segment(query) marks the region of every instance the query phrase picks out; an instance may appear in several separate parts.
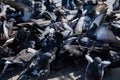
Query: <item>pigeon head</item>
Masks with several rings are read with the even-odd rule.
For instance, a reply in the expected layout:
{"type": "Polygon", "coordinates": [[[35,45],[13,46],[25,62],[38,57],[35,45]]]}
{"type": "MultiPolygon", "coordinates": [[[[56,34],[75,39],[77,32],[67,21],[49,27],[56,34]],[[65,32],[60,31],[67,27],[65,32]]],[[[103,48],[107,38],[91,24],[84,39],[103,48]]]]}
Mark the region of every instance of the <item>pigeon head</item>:
{"type": "Polygon", "coordinates": [[[93,23],[93,26],[90,28],[89,29],[87,32],[88,37],[92,39],[96,39],[96,36],[94,34],[97,28],[98,28],[97,24],[93,23]]]}
{"type": "Polygon", "coordinates": [[[4,16],[0,16],[0,21],[4,22],[2,21],[6,20],[6,17],[4,16]]]}
{"type": "Polygon", "coordinates": [[[100,57],[95,57],[94,62],[93,63],[98,65],[99,64],[100,64],[102,60],[101,59],[100,57]]]}
{"type": "Polygon", "coordinates": [[[17,34],[17,37],[19,40],[20,41],[24,40],[30,36],[30,31],[25,28],[21,28],[21,30],[20,28],[17,34]]]}
{"type": "Polygon", "coordinates": [[[43,54],[41,57],[42,60],[46,62],[52,62],[50,61],[52,58],[52,54],[48,52],[44,53],[43,54]]]}
{"type": "Polygon", "coordinates": [[[9,22],[16,23],[16,20],[13,18],[11,18],[7,21],[9,22]]]}
{"type": "Polygon", "coordinates": [[[42,8],[42,3],[40,2],[35,2],[34,7],[34,9],[39,10],[42,8]]]}
{"type": "Polygon", "coordinates": [[[55,9],[55,15],[58,16],[64,16],[65,12],[64,14],[64,10],[57,9],[56,11],[55,9]]]}

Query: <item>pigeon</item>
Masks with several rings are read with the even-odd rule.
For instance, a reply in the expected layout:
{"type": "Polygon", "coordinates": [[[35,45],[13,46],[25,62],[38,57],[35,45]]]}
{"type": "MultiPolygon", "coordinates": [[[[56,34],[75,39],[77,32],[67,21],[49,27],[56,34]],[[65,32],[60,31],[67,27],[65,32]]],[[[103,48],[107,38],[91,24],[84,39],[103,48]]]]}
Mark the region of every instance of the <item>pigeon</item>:
{"type": "Polygon", "coordinates": [[[112,63],[109,61],[102,61],[100,57],[95,57],[94,61],[89,55],[87,55],[85,56],[88,61],[88,64],[86,70],[85,76],[85,80],[102,80],[103,78],[104,73],[104,69],[109,65],[112,63]]]}

